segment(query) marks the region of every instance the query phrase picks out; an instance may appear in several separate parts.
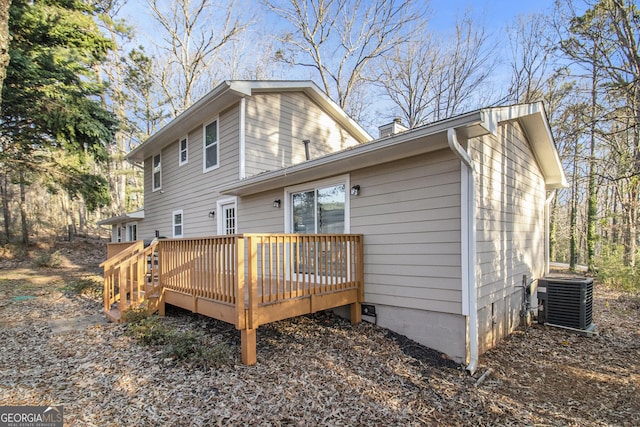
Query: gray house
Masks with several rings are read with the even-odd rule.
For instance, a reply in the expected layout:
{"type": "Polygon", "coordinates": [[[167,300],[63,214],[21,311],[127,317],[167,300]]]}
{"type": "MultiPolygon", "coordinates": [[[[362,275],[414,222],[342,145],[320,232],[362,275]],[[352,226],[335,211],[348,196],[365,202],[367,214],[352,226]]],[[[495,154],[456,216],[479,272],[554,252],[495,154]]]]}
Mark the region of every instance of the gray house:
{"type": "Polygon", "coordinates": [[[381,138],[373,139],[310,81],[226,81],[126,156],[130,162],[145,163],[145,217],[137,222],[137,239],[151,239],[158,236],[174,239],[255,233],[362,235],[363,294],[358,301],[376,323],[442,352],[474,371],[479,356],[514,330],[526,312],[525,297],[535,291],[535,280],[548,272],[548,229],[549,205],[555,190],[567,184],[542,103],[481,109],[407,131],[397,121],[381,128],[381,138]]]}

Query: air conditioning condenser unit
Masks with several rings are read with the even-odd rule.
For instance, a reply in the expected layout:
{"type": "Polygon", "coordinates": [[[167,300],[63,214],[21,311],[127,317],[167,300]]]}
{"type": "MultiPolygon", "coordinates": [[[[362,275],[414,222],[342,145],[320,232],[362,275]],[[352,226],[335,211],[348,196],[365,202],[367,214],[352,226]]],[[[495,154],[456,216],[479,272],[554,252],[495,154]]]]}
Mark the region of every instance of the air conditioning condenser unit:
{"type": "Polygon", "coordinates": [[[593,322],[593,278],[566,278],[546,277],[538,280],[538,322],[553,326],[557,326],[587,333],[593,332],[596,326],[593,322]]]}

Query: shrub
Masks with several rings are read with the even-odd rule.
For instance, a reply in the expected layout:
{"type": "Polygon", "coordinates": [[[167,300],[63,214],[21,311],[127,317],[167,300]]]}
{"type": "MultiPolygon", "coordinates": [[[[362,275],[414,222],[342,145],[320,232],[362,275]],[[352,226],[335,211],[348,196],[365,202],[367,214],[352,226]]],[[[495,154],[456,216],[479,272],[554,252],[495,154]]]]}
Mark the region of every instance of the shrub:
{"type": "Polygon", "coordinates": [[[39,253],[34,259],[33,262],[36,267],[47,268],[60,268],[63,262],[62,255],[57,251],[52,253],[44,252],[39,253]]]}
{"type": "Polygon", "coordinates": [[[96,280],[92,278],[82,278],[72,282],[67,286],[67,290],[73,293],[90,297],[94,299],[101,300],[103,297],[104,288],[102,282],[96,280]]]}
{"type": "Polygon", "coordinates": [[[123,320],[128,324],[135,324],[140,322],[150,317],[149,311],[147,309],[145,303],[135,308],[128,310],[124,313],[123,320]]]}
{"type": "Polygon", "coordinates": [[[597,277],[603,283],[611,287],[627,291],[640,292],[640,266],[630,267],[623,264],[623,249],[621,246],[605,247],[597,262],[598,269],[597,277]]]}
{"type": "Polygon", "coordinates": [[[157,316],[148,316],[137,319],[137,321],[128,323],[127,328],[127,333],[143,345],[164,345],[171,341],[172,329],[159,320],[157,316]]]}
{"type": "Polygon", "coordinates": [[[226,343],[219,343],[212,346],[208,342],[206,335],[200,332],[189,330],[181,331],[163,321],[157,315],[148,316],[147,310],[137,309],[126,311],[124,319],[127,323],[127,334],[131,336],[142,345],[161,347],[164,357],[189,362],[199,366],[216,367],[228,364],[234,354],[234,349],[226,343]]]}

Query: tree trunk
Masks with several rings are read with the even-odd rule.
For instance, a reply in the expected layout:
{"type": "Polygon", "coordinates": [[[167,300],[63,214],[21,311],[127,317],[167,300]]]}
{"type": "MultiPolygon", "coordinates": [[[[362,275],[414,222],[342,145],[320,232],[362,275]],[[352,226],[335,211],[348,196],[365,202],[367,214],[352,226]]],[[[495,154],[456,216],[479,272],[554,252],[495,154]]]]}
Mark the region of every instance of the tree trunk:
{"type": "Polygon", "coordinates": [[[549,223],[549,261],[557,261],[557,199],[557,195],[553,200],[551,205],[549,223]]]}
{"type": "Polygon", "coordinates": [[[4,232],[7,242],[10,242],[12,240],[11,227],[11,219],[10,202],[11,196],[10,192],[8,175],[5,170],[2,177],[2,181],[0,184],[0,195],[2,198],[2,206],[4,226],[4,232]]]}
{"type": "Polygon", "coordinates": [[[6,76],[6,69],[9,63],[10,58],[9,55],[9,50],[10,36],[8,27],[9,13],[9,8],[11,4],[11,0],[0,0],[0,106],[2,103],[2,89],[4,80],[6,76]]]}
{"type": "Polygon", "coordinates": [[[596,161],[595,157],[596,139],[595,134],[596,130],[597,110],[597,69],[594,61],[592,65],[591,98],[590,125],[590,147],[587,198],[588,196],[587,219],[587,261],[588,271],[591,273],[595,272],[595,261],[596,243],[597,237],[596,233],[597,215],[598,210],[597,201],[596,178],[596,161]]]}
{"type": "Polygon", "coordinates": [[[623,261],[625,266],[635,267],[637,248],[637,225],[636,225],[638,214],[638,190],[634,188],[629,191],[628,198],[628,202],[625,210],[624,221],[624,252],[623,261]]]}
{"type": "Polygon", "coordinates": [[[578,256],[577,216],[578,206],[578,186],[577,182],[578,178],[577,170],[578,164],[578,145],[576,141],[575,145],[573,159],[572,184],[570,214],[570,239],[569,258],[570,270],[575,272],[578,256]]]}
{"type": "Polygon", "coordinates": [[[22,243],[27,247],[29,243],[28,226],[28,221],[26,205],[26,186],[24,174],[24,171],[20,171],[19,175],[20,199],[21,228],[22,232],[22,243]]]}

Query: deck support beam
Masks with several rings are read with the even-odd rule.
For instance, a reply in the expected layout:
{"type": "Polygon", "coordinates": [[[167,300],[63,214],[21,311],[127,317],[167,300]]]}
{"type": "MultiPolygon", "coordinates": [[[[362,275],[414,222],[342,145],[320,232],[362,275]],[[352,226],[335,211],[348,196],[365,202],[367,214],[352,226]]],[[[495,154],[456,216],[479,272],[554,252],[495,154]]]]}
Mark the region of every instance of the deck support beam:
{"type": "Polygon", "coordinates": [[[256,351],[256,328],[252,329],[241,329],[241,347],[242,363],[245,365],[252,365],[256,364],[257,360],[256,351]]]}

